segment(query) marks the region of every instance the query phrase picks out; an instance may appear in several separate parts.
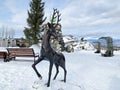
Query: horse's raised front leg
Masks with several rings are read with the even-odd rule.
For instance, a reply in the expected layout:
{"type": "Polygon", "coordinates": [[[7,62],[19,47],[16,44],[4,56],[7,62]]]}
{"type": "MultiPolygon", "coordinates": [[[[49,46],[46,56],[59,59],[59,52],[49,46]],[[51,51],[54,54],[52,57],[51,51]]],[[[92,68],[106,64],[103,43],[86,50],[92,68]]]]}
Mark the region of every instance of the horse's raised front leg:
{"type": "Polygon", "coordinates": [[[38,60],[35,61],[32,65],[32,67],[36,73],[39,78],[42,79],[42,76],[41,75],[37,70],[35,66],[41,61],[43,60],[43,57],[39,57],[38,60]]]}
{"type": "Polygon", "coordinates": [[[52,72],[53,62],[50,61],[49,72],[48,80],[47,87],[51,86],[50,85],[51,74],[52,72]]]}

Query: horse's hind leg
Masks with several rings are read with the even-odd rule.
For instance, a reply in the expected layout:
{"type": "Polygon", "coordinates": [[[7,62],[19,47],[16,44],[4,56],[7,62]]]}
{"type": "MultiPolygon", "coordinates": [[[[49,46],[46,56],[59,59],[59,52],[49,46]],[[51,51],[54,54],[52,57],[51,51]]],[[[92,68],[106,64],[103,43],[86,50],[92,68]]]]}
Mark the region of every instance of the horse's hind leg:
{"type": "Polygon", "coordinates": [[[41,57],[39,57],[38,60],[35,61],[32,65],[32,67],[36,73],[39,78],[42,79],[42,77],[38,71],[37,70],[35,66],[41,61],[44,59],[41,57]]]}
{"type": "Polygon", "coordinates": [[[64,71],[64,80],[62,81],[66,82],[66,78],[67,72],[65,65],[65,61],[64,60],[60,60],[62,61],[60,65],[63,69],[64,71]]]}
{"type": "Polygon", "coordinates": [[[65,67],[63,67],[64,71],[64,82],[66,82],[66,78],[67,72],[65,67]]]}
{"type": "Polygon", "coordinates": [[[59,72],[59,68],[58,64],[55,64],[56,68],[56,73],[53,79],[54,80],[55,80],[59,72]]]}

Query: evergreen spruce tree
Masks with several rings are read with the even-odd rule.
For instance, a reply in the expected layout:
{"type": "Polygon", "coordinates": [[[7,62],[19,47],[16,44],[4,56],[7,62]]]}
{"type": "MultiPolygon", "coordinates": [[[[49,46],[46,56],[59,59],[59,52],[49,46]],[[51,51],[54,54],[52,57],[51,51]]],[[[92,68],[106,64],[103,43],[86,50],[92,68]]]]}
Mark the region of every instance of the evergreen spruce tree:
{"type": "Polygon", "coordinates": [[[40,33],[43,31],[42,26],[42,25],[46,18],[44,18],[44,5],[45,3],[41,1],[43,0],[32,0],[30,3],[30,10],[28,12],[28,16],[27,21],[29,28],[26,29],[25,27],[24,33],[26,37],[26,39],[30,40],[31,38],[32,44],[37,44],[42,37],[41,35],[40,37],[40,33]]]}

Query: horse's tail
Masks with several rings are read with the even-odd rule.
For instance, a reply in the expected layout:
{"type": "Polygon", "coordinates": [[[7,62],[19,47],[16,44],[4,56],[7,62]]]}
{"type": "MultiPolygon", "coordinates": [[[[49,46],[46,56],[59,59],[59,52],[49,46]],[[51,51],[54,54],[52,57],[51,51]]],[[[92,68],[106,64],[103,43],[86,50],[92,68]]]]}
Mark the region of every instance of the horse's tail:
{"type": "Polygon", "coordinates": [[[65,61],[65,57],[63,53],[60,53],[63,60],[64,61],[65,61]]]}
{"type": "Polygon", "coordinates": [[[63,59],[65,62],[65,56],[63,54],[63,59]]]}

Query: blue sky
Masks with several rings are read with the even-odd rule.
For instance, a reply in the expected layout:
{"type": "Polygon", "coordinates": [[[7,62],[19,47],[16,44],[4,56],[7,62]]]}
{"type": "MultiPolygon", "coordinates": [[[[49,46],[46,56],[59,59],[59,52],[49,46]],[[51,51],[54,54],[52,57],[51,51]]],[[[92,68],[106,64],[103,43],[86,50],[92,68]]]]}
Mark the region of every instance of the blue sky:
{"type": "MultiPolygon", "coordinates": [[[[45,17],[46,15],[48,19],[45,21],[48,22],[49,20],[50,14],[52,13],[53,9],[54,8],[55,8],[59,9],[62,15],[61,18],[62,18],[61,22],[62,26],[62,30],[63,34],[71,34],[81,36],[89,36],[100,35],[109,36],[120,37],[119,34],[120,36],[120,0],[43,0],[45,3],[45,17]]],[[[14,28],[16,37],[22,37],[23,33],[22,32],[25,26],[26,27],[27,27],[26,18],[28,17],[27,14],[27,10],[29,10],[29,4],[31,0],[0,0],[0,28],[1,30],[3,26],[10,30],[14,28]]]]}

